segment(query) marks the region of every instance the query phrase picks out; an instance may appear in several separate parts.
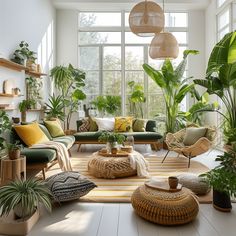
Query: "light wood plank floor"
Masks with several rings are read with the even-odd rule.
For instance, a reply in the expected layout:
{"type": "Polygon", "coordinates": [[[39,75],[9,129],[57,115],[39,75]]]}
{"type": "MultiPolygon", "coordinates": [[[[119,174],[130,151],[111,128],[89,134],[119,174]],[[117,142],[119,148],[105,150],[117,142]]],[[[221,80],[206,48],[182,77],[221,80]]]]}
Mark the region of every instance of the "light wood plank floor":
{"type": "Polygon", "coordinates": [[[195,221],[186,225],[175,227],[169,227],[157,225],[146,221],[135,214],[131,204],[85,203],[75,203],[64,204],[60,207],[53,210],[53,213],[44,212],[38,223],[34,227],[30,233],[29,236],[93,236],[224,236],[235,236],[236,234],[235,226],[236,218],[236,204],[233,204],[233,209],[231,213],[224,213],[217,211],[209,204],[200,204],[200,211],[195,221]]]}
{"type": "MultiPolygon", "coordinates": [[[[224,213],[217,211],[209,204],[200,204],[200,211],[195,221],[186,225],[175,227],[166,227],[157,225],[146,221],[136,215],[131,205],[132,204],[117,204],[91,203],[71,202],[56,208],[50,213],[43,211],[40,221],[36,224],[30,233],[29,236],[99,236],[222,236],[236,236],[236,230],[235,226],[236,222],[236,204],[234,204],[232,213],[224,213]]],[[[210,151],[212,152],[200,156],[195,159],[212,168],[216,166],[215,157],[220,153],[217,151],[210,151]]],[[[160,157],[166,153],[163,150],[156,153],[151,151],[149,147],[144,145],[136,147],[136,150],[146,155],[151,155],[156,154],[160,157]]],[[[81,153],[76,153],[75,148],[73,150],[73,155],[81,156],[96,151],[96,147],[87,146],[83,145],[81,153]]]]}

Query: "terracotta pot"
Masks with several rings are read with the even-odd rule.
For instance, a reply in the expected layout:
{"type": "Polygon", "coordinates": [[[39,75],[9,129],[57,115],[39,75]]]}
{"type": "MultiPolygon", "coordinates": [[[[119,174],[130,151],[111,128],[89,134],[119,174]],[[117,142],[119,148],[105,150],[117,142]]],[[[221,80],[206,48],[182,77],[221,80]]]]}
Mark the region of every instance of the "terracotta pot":
{"type": "Polygon", "coordinates": [[[232,208],[230,196],[223,192],[218,191],[214,189],[213,190],[213,207],[218,210],[224,212],[230,212],[232,208]]]}
{"type": "Polygon", "coordinates": [[[10,160],[14,160],[20,158],[20,149],[12,149],[14,150],[10,150],[9,149],[8,154],[10,160]]]}
{"type": "Polygon", "coordinates": [[[178,185],[178,178],[174,176],[170,176],[168,179],[168,184],[169,182],[170,189],[176,189],[178,185]]]}

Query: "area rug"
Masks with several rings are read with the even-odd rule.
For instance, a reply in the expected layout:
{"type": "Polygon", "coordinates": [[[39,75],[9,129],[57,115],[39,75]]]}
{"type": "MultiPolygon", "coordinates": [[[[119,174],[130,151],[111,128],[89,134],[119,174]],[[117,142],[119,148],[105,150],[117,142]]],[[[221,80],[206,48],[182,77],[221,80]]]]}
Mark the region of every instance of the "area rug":
{"type": "MultiPolygon", "coordinates": [[[[98,186],[88,194],[80,199],[80,201],[89,202],[108,202],[113,203],[130,202],[130,199],[133,192],[137,187],[143,185],[149,178],[141,178],[136,176],[124,178],[114,179],[99,179],[94,177],[90,175],[87,169],[87,164],[91,156],[84,156],[82,157],[73,157],[71,158],[73,170],[78,171],[82,174],[86,176],[98,186]]],[[[151,177],[157,177],[161,179],[166,179],[170,176],[175,176],[184,173],[195,173],[199,174],[210,170],[205,166],[197,161],[191,160],[191,164],[190,168],[187,168],[188,164],[188,159],[184,157],[168,157],[163,164],[161,162],[164,157],[158,157],[153,155],[152,157],[145,157],[149,164],[149,173],[151,177]]],[[[210,193],[209,194],[199,198],[199,203],[211,203],[212,198],[210,193]]],[[[59,167],[56,165],[47,172],[47,177],[52,175],[60,171],[59,167]]]]}

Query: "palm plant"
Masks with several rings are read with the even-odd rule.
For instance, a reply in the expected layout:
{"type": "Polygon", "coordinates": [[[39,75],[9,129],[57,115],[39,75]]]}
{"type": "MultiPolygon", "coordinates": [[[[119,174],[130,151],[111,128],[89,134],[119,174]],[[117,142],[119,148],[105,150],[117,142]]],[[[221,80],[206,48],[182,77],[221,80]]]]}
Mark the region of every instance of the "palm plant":
{"type": "Polygon", "coordinates": [[[57,118],[62,121],[64,121],[65,117],[63,110],[64,107],[63,100],[62,96],[55,96],[53,93],[53,96],[50,96],[49,101],[49,103],[46,103],[46,106],[47,108],[45,113],[47,114],[47,118],[57,118]]]}
{"type": "Polygon", "coordinates": [[[7,185],[0,187],[0,205],[1,211],[0,216],[7,215],[9,214],[11,210],[15,210],[18,216],[24,218],[33,214],[35,210],[39,208],[39,204],[42,203],[50,212],[51,208],[50,193],[48,189],[42,181],[34,179],[29,179],[25,180],[19,180],[11,182],[7,185]]]}
{"type": "Polygon", "coordinates": [[[145,71],[149,76],[162,90],[165,102],[166,108],[166,132],[170,132],[173,133],[179,129],[179,124],[182,122],[178,120],[178,116],[180,109],[180,104],[183,100],[187,93],[193,89],[194,85],[193,83],[187,83],[191,77],[183,79],[184,72],[186,67],[188,55],[192,54],[195,55],[199,53],[197,50],[185,50],[183,53],[183,59],[178,66],[174,69],[173,65],[169,59],[166,59],[163,64],[161,70],[157,70],[147,64],[144,64],[143,67],[145,71]]]}
{"type": "Polygon", "coordinates": [[[63,112],[66,119],[65,118],[64,125],[64,129],[70,130],[69,129],[70,123],[72,115],[72,114],[78,110],[79,101],[85,99],[86,97],[85,93],[83,92],[81,88],[85,86],[84,79],[85,81],[85,72],[75,68],[74,68],[70,63],[68,67],[62,66],[58,66],[54,67],[51,71],[51,76],[54,81],[55,85],[63,99],[63,112]]]}
{"type": "Polygon", "coordinates": [[[206,79],[198,79],[194,80],[194,83],[206,88],[208,93],[216,95],[222,102],[226,110],[226,114],[221,111],[213,109],[208,109],[205,111],[215,111],[219,113],[223,116],[224,134],[226,139],[226,143],[229,144],[236,141],[236,84],[236,31],[226,34],[220,42],[215,45],[210,56],[206,73],[206,79]]]}

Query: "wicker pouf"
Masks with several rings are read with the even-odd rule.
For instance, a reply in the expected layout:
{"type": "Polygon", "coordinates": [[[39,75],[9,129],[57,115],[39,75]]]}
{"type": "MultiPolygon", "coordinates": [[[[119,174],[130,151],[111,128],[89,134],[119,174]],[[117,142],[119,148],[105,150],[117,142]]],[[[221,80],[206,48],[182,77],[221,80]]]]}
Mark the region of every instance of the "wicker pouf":
{"type": "Polygon", "coordinates": [[[88,170],[90,174],[98,178],[105,178],[109,179],[125,177],[137,175],[137,170],[131,168],[130,163],[129,157],[109,157],[95,156],[95,157],[91,159],[88,163],[88,170]]]}
{"type": "Polygon", "coordinates": [[[181,184],[185,187],[190,189],[191,190],[196,194],[199,195],[203,195],[207,194],[210,190],[210,187],[208,183],[203,181],[203,178],[198,176],[197,174],[187,173],[186,174],[182,174],[178,176],[179,182],[181,184]]]}
{"type": "Polygon", "coordinates": [[[167,192],[148,187],[144,185],[137,188],[134,192],[131,198],[131,202],[133,207],[138,215],[147,220],[158,224],[165,225],[179,225],[184,224],[190,222],[195,219],[198,213],[199,209],[198,201],[195,198],[191,191],[185,188],[178,192],[167,192]]]}

